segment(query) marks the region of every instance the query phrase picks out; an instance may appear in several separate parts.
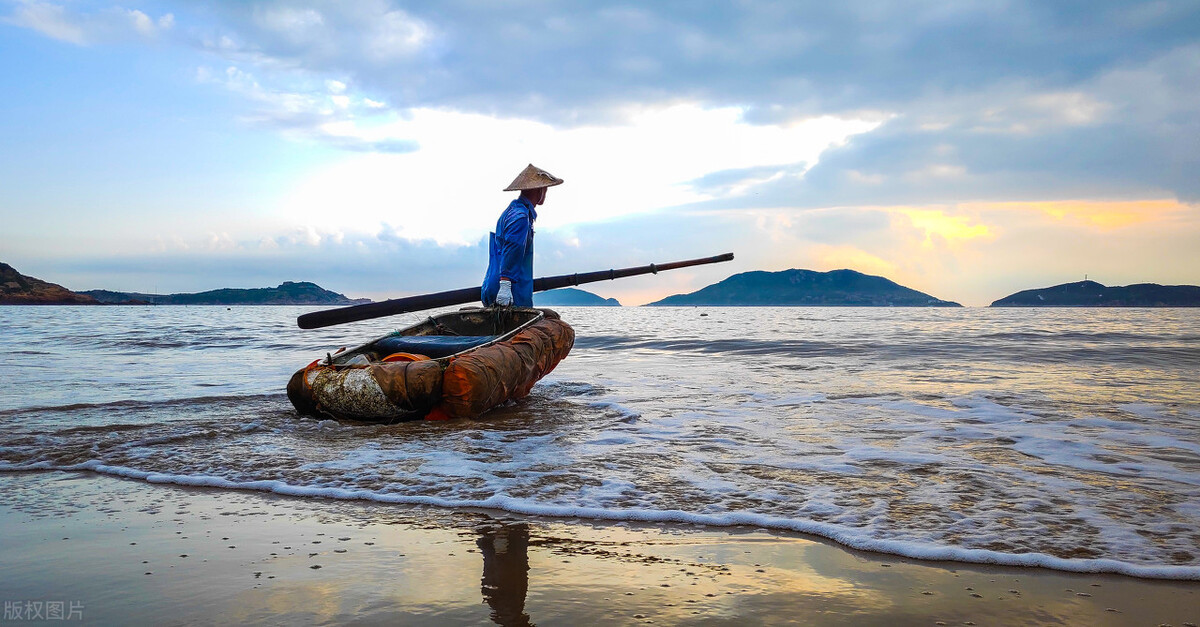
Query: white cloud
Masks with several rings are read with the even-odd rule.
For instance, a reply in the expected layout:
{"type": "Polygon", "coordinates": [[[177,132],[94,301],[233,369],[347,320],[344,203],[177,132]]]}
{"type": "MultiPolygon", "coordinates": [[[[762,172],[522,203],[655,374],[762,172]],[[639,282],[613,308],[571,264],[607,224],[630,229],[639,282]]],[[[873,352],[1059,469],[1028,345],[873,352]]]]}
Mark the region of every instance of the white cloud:
{"type": "Polygon", "coordinates": [[[952,164],[943,164],[934,163],[926,165],[920,169],[911,171],[906,174],[906,177],[918,181],[926,181],[931,180],[961,178],[967,174],[966,168],[960,165],[952,164]]]}
{"type": "Polygon", "coordinates": [[[125,14],[132,24],[135,30],[144,35],[150,36],[154,35],[158,27],[154,20],[144,13],[138,10],[123,10],[125,14]]]}
{"type": "Polygon", "coordinates": [[[212,6],[217,22],[211,25],[214,31],[200,40],[203,49],[223,56],[228,63],[255,62],[259,70],[270,69],[287,73],[296,71],[326,73],[337,70],[350,74],[360,74],[369,69],[412,60],[426,49],[434,39],[434,29],[428,22],[402,10],[394,8],[389,0],[360,0],[345,2],[275,0],[268,2],[220,3],[212,6]]]}
{"type": "MultiPolygon", "coordinates": [[[[965,194],[983,183],[1018,191],[1028,179],[995,180],[1035,162],[1031,155],[1049,155],[1036,166],[1049,181],[1057,170],[1091,171],[1095,183],[1107,186],[1114,171],[1139,169],[1139,150],[1160,155],[1172,150],[1188,162],[1188,102],[1193,100],[1197,45],[1170,26],[1196,14],[1185,2],[1089,12],[1086,24],[1075,19],[1080,9],[1018,0],[1002,10],[995,6],[854,4],[823,9],[750,0],[733,7],[646,5],[633,8],[587,3],[542,6],[538,20],[523,19],[519,11],[451,0],[430,5],[404,5],[386,0],[341,3],[324,0],[251,0],[214,6],[203,49],[254,77],[256,88],[240,90],[254,109],[244,120],[283,130],[288,136],[357,151],[405,152],[430,143],[411,134],[385,131],[395,118],[419,111],[442,110],[542,121],[560,128],[608,127],[645,109],[689,101],[707,110],[739,109],[759,124],[808,119],[827,113],[837,119],[899,119],[888,147],[896,153],[893,165],[880,169],[857,163],[830,179],[877,188],[955,180],[965,194]],[[1095,169],[1096,149],[1065,153],[1082,138],[1111,147],[1112,166],[1095,169]],[[1167,146],[1162,152],[1133,145],[1150,136],[1167,146]],[[924,150],[925,142],[955,147],[957,155],[924,150]],[[1124,125],[1137,132],[1109,133],[1109,128],[1124,125]],[[1022,140],[1032,147],[1012,149],[1022,140]]],[[[764,173],[727,188],[725,192],[746,194],[795,179],[795,168],[764,173]]],[[[1185,165],[1151,168],[1162,178],[1184,179],[1185,165]]]]}
{"type": "Polygon", "coordinates": [[[847,170],[844,174],[847,179],[851,184],[858,185],[869,185],[873,186],[882,184],[885,180],[884,176],[880,174],[868,174],[855,170],[847,170]]]}
{"type": "Polygon", "coordinates": [[[219,74],[207,68],[201,68],[197,73],[197,79],[202,82],[215,82],[229,90],[259,104],[262,108],[251,118],[261,121],[292,119],[299,115],[319,115],[325,111],[325,100],[319,92],[296,92],[282,91],[264,87],[254,75],[236,66],[229,66],[219,74]]]}
{"type": "Polygon", "coordinates": [[[11,24],[31,29],[49,37],[78,45],[84,45],[88,42],[83,26],[78,22],[73,15],[68,14],[64,7],[47,3],[31,2],[20,5],[6,21],[11,24]]]}
{"type": "MultiPolygon", "coordinates": [[[[689,182],[713,171],[816,162],[822,151],[874,126],[875,122],[822,118],[783,127],[746,124],[737,108],[705,109],[694,104],[632,110],[625,124],[562,129],[534,122],[430,109],[414,110],[409,117],[371,126],[348,119],[328,122],[320,128],[326,136],[367,143],[399,139],[413,140],[422,147],[418,152],[396,155],[373,154],[347,160],[306,178],[280,206],[281,213],[320,228],[368,230],[383,222],[399,224],[399,236],[458,244],[473,243],[490,229],[495,217],[511,195],[499,192],[527,162],[534,162],[568,181],[552,190],[539,218],[539,226],[552,229],[704,200],[712,197],[689,182]]],[[[745,182],[719,190],[722,195],[738,194],[749,184],[745,182]]],[[[766,167],[765,179],[795,175],[766,167]]]]}
{"type": "Polygon", "coordinates": [[[239,245],[228,232],[213,232],[208,235],[206,244],[208,251],[230,251],[238,249],[239,245]]]}
{"type": "Polygon", "coordinates": [[[140,38],[148,39],[157,37],[174,26],[174,15],[167,13],[156,20],[140,10],[113,7],[92,13],[80,13],[65,5],[36,1],[24,1],[18,3],[12,14],[0,21],[33,30],[51,38],[81,46],[140,38]]]}
{"type": "Polygon", "coordinates": [[[1094,95],[1079,91],[1055,92],[1040,94],[1027,99],[1026,104],[1031,111],[1038,113],[1045,117],[1066,125],[1085,125],[1099,123],[1107,113],[1114,108],[1111,104],[1097,100],[1094,95]]]}
{"type": "Polygon", "coordinates": [[[297,33],[304,33],[312,31],[326,22],[319,11],[309,8],[302,9],[276,5],[268,7],[256,7],[253,16],[254,22],[259,26],[268,30],[293,36],[297,33]]]}
{"type": "Polygon", "coordinates": [[[264,84],[258,76],[237,65],[231,65],[220,72],[203,65],[195,71],[197,82],[218,85],[246,99],[255,105],[255,110],[241,117],[243,122],[279,130],[292,139],[300,141],[321,141],[349,150],[363,152],[408,152],[416,149],[416,144],[402,137],[389,137],[376,132],[362,133],[346,131],[362,124],[366,128],[379,124],[381,114],[391,116],[380,103],[351,92],[347,83],[332,78],[317,82],[300,74],[280,85],[279,73],[267,73],[275,79],[275,84],[264,84]]]}
{"type": "Polygon", "coordinates": [[[364,51],[367,56],[377,62],[385,62],[408,57],[420,49],[431,37],[429,26],[400,10],[391,10],[372,20],[372,24],[364,43],[364,51]]]}

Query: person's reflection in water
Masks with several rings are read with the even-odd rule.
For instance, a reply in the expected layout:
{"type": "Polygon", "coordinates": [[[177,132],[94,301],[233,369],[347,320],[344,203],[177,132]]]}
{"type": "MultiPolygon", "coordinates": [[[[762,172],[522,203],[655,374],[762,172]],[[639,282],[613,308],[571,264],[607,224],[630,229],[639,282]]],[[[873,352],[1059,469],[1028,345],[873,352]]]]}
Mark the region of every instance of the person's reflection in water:
{"type": "Polygon", "coordinates": [[[484,599],[492,609],[491,618],[494,622],[505,627],[518,626],[531,626],[530,617],[523,611],[528,587],[528,557],[527,552],[529,536],[527,524],[520,523],[497,528],[483,527],[479,529],[481,536],[477,541],[484,560],[481,588],[484,599]]]}

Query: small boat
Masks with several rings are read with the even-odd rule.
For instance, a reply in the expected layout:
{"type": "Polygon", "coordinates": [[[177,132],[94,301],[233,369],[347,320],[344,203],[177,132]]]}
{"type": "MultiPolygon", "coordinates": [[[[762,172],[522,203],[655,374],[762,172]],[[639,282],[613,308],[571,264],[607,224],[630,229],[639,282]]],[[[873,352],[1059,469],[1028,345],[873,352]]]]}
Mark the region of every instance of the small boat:
{"type": "Polygon", "coordinates": [[[330,353],[296,372],[287,385],[287,395],[300,414],[385,423],[423,418],[433,420],[477,416],[502,403],[528,395],[532,386],[567,356],[574,343],[574,330],[552,310],[533,308],[487,308],[471,307],[435,316],[352,349],[330,353]]]}

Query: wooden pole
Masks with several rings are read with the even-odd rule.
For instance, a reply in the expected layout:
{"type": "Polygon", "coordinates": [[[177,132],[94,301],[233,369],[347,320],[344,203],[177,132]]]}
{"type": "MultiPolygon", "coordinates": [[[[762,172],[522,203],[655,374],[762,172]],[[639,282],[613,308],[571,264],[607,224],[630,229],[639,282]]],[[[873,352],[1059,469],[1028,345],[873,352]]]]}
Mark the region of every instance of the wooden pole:
{"type": "MultiPolygon", "coordinates": [[[[481,296],[480,286],[387,300],[379,302],[308,313],[297,317],[298,326],[303,329],[312,329],[405,313],[479,301],[481,296]]],[[[733,259],[733,253],[726,253],[718,256],[659,264],[651,264],[644,266],[538,278],[533,281],[533,291],[538,292],[605,280],[609,280],[694,266],[729,261],[733,259]]]]}

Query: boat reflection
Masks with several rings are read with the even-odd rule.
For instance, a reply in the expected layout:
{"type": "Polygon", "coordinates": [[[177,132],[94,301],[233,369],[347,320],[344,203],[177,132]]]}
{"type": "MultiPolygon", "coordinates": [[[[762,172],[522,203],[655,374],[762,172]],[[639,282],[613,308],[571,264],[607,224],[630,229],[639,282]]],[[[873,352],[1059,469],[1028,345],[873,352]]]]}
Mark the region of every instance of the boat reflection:
{"type": "Polygon", "coordinates": [[[483,556],[483,570],[481,582],[481,590],[484,600],[491,608],[490,618],[497,624],[507,627],[531,626],[530,618],[524,609],[528,587],[529,562],[528,557],[529,529],[525,523],[479,528],[481,536],[476,542],[483,556]]]}

